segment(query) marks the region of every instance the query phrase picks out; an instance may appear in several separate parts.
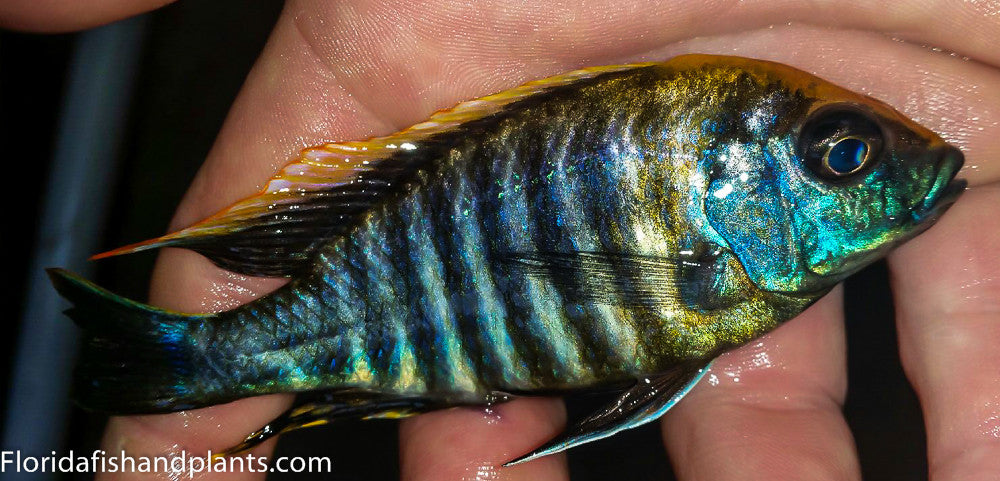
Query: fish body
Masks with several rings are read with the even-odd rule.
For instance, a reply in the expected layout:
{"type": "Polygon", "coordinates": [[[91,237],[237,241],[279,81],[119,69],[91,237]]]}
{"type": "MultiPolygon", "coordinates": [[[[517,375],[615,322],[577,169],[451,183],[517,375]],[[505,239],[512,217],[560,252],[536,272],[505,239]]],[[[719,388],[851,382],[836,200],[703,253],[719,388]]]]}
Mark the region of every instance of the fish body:
{"type": "Polygon", "coordinates": [[[885,105],[781,64],[740,58],[694,55],[657,63],[592,68],[558,76],[460,105],[393,136],[307,149],[260,193],[186,230],[109,253],[115,254],[168,245],[192,248],[224,267],[247,274],[291,276],[293,281],[270,295],[223,313],[186,315],[131,303],[62,271],[51,271],[56,287],[76,305],[70,313],[88,332],[77,375],[76,396],[85,407],[118,414],[173,411],[277,392],[317,392],[241,447],[251,446],[271,433],[343,417],[395,417],[454,405],[487,404],[512,396],[624,387],[623,399],[640,399],[634,412],[593,417],[535,454],[548,454],[655,418],[687,392],[715,356],[763,334],[804,310],[844,278],[930,225],[961,190],[953,177],[962,164],[961,153],[885,105]]]}

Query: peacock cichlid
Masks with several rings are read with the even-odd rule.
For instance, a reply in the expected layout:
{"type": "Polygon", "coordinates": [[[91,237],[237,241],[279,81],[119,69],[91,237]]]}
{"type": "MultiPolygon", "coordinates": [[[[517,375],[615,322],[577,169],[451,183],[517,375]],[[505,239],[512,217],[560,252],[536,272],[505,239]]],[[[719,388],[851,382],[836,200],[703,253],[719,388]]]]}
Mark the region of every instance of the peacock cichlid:
{"type": "Polygon", "coordinates": [[[245,450],[280,432],[344,418],[400,417],[453,406],[499,403],[516,395],[538,395],[597,389],[622,389],[621,398],[515,463],[555,452],[656,419],[699,381],[713,357],[764,334],[805,309],[843,279],[930,226],[965,187],[955,176],[964,161],[960,151],[884,104],[782,64],[736,57],[687,55],[665,62],[586,68],[457,105],[399,133],[366,141],[328,144],[306,149],[260,192],[185,230],[96,256],[101,257],[165,246],[183,247],[200,252],[223,268],[244,274],[292,277],[288,285],[244,306],[216,314],[182,314],[125,300],[63,270],[49,270],[55,287],[75,305],[67,313],[86,331],[75,383],[75,398],[86,408],[114,414],[155,413],[195,408],[268,393],[305,392],[294,407],[229,451],[245,450]]]}

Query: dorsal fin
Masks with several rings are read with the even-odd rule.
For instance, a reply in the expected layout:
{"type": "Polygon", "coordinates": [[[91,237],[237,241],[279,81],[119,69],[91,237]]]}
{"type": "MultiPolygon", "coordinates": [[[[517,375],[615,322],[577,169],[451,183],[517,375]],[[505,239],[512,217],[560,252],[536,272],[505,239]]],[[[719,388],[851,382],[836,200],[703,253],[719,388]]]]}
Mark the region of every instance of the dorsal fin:
{"type": "Polygon", "coordinates": [[[296,160],[286,166],[258,193],[235,203],[214,215],[187,228],[159,237],[95,255],[92,260],[167,246],[184,247],[200,252],[222,267],[242,274],[270,276],[290,276],[306,265],[316,247],[333,236],[342,235],[355,226],[357,217],[381,201],[387,193],[395,191],[431,158],[426,151],[435,148],[433,139],[464,124],[498,114],[512,104],[548,90],[600,75],[654,65],[646,63],[587,68],[532,82],[500,93],[461,103],[450,109],[438,111],[427,120],[391,135],[367,140],[328,144],[304,149],[296,160]]]}

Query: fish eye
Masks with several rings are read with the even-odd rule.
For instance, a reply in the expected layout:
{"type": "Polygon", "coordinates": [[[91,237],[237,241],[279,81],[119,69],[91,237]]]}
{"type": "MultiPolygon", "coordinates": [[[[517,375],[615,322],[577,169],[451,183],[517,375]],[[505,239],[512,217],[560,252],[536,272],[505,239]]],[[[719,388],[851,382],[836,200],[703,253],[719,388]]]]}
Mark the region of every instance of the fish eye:
{"type": "Polygon", "coordinates": [[[826,180],[838,182],[853,178],[858,174],[865,172],[879,160],[884,141],[882,131],[878,124],[868,113],[852,107],[836,107],[822,109],[814,113],[804,125],[799,138],[799,153],[804,163],[814,174],[826,180]]]}

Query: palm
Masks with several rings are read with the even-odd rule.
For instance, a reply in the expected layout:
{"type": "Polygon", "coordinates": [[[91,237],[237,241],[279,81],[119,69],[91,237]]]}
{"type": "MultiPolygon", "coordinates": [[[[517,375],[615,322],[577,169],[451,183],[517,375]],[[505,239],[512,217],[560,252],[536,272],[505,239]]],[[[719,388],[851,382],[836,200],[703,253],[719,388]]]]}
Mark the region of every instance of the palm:
{"type": "MultiPolygon", "coordinates": [[[[930,465],[936,480],[969,479],[1000,471],[1000,388],[1000,356],[995,348],[1000,329],[994,321],[1000,284],[1000,219],[980,213],[1000,202],[1000,191],[991,185],[1000,175],[1000,165],[986,162],[999,152],[1000,56],[984,39],[1000,35],[1000,16],[974,11],[973,2],[931,10],[903,1],[890,10],[846,6],[819,12],[792,5],[743,3],[705,4],[596,1],[581,6],[543,2],[378,1],[370,4],[300,0],[289,2],[265,52],[252,72],[211,154],[177,214],[173,227],[185,226],[254,191],[301,147],[333,140],[349,140],[393,132],[461,100],[498,91],[528,80],[583,66],[665,58],[688,51],[723,53],[778,60],[887,101],[963,148],[967,156],[966,176],[974,186],[937,227],[899,250],[891,258],[903,363],[921,398],[928,426],[930,465]],[[976,59],[970,62],[918,46],[928,42],[976,59]],[[897,42],[880,32],[899,31],[909,43],[897,42]]],[[[793,479],[859,478],[853,442],[840,411],[846,387],[844,334],[838,289],[800,317],[761,340],[724,356],[715,366],[719,383],[704,383],[664,419],[664,440],[682,479],[778,478],[793,479]]],[[[491,423],[469,410],[438,411],[403,423],[402,472],[409,479],[458,479],[527,451],[560,430],[564,416],[557,400],[518,400],[498,408],[503,423],[491,423]]],[[[105,440],[139,454],[183,447],[191,453],[230,446],[275,416],[290,402],[288,396],[270,396],[204,409],[199,416],[173,415],[115,418],[105,440]]],[[[153,303],[187,311],[227,308],[273,289],[280,281],[234,277],[188,251],[165,250],[154,278],[153,303]]],[[[565,458],[555,456],[491,474],[508,479],[566,479],[565,458]]]]}

